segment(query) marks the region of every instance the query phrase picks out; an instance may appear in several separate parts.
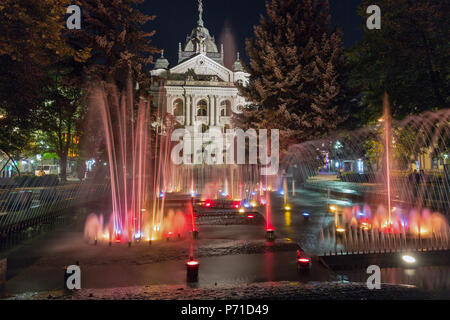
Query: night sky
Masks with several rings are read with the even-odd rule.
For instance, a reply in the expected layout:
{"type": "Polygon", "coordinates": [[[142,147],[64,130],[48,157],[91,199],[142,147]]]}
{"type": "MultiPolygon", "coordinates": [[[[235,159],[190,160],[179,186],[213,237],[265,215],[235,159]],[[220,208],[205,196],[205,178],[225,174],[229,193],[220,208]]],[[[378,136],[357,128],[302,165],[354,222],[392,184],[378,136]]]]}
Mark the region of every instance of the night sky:
{"type": "MultiPolygon", "coordinates": [[[[240,51],[242,59],[247,62],[245,51],[245,38],[253,36],[253,26],[258,23],[260,14],[265,12],[265,0],[204,0],[204,10],[203,19],[212,36],[215,36],[217,45],[220,51],[220,43],[224,43],[225,51],[225,64],[230,67],[236,58],[236,51],[240,51]]],[[[160,49],[165,49],[165,57],[170,61],[170,67],[177,64],[178,45],[179,41],[184,45],[186,37],[196,25],[198,18],[198,7],[197,0],[146,0],[140,9],[150,15],[156,15],[156,19],[145,26],[147,30],[157,30],[152,43],[160,49]]],[[[344,43],[348,47],[361,38],[362,34],[360,17],[356,13],[356,8],[362,0],[330,0],[332,23],[341,27],[344,32],[344,43]]]]}

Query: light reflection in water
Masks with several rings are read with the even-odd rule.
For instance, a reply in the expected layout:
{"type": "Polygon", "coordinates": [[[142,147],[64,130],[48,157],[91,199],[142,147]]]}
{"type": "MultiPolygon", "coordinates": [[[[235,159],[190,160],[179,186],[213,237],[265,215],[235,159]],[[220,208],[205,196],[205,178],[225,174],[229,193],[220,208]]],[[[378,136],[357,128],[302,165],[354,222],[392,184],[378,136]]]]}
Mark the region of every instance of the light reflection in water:
{"type": "Polygon", "coordinates": [[[285,224],[287,227],[291,226],[291,213],[290,211],[286,211],[285,214],[285,224]]]}

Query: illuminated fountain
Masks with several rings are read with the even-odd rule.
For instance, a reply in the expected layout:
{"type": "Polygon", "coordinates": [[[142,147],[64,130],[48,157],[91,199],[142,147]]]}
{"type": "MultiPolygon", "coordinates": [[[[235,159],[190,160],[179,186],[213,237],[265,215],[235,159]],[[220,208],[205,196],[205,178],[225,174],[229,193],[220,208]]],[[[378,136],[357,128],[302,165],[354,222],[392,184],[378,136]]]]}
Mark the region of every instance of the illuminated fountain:
{"type": "Polygon", "coordinates": [[[442,214],[424,209],[420,213],[415,209],[406,210],[397,207],[393,207],[390,215],[384,206],[380,205],[373,213],[367,203],[362,209],[358,206],[344,207],[340,213],[336,207],[334,215],[334,225],[321,231],[321,235],[327,251],[337,252],[341,250],[345,252],[369,252],[392,251],[415,249],[448,249],[450,245],[449,240],[450,230],[447,220],[442,214]]]}
{"type": "Polygon", "coordinates": [[[331,189],[341,197],[351,199],[356,203],[366,203],[361,208],[354,206],[340,207],[332,203],[328,208],[334,219],[331,226],[325,225],[321,232],[322,246],[325,250],[334,252],[371,251],[442,248],[449,249],[449,236],[448,217],[450,206],[450,174],[449,169],[450,109],[447,109],[410,116],[401,121],[393,121],[390,115],[388,98],[386,94],[383,99],[384,115],[377,123],[358,130],[331,135],[326,139],[305,142],[291,147],[288,162],[297,165],[305,180],[311,177],[316,177],[306,183],[309,187],[326,191],[331,189]],[[424,168],[429,158],[433,162],[434,170],[424,168]],[[343,160],[352,160],[351,166],[344,167],[343,160]],[[342,168],[347,172],[335,172],[342,168]],[[336,175],[342,181],[336,182],[336,175]]]}
{"type": "Polygon", "coordinates": [[[143,239],[151,240],[162,236],[164,232],[173,232],[180,233],[186,225],[184,214],[177,212],[168,213],[166,220],[164,207],[168,176],[170,176],[168,154],[170,146],[168,142],[170,129],[170,117],[163,115],[158,111],[155,115],[151,114],[150,102],[142,97],[136,99],[131,81],[122,93],[113,85],[101,84],[94,87],[91,92],[89,101],[91,108],[100,115],[108,159],[109,176],[111,184],[111,209],[112,213],[107,224],[103,226],[103,218],[99,218],[97,223],[94,217],[90,217],[86,223],[85,236],[92,240],[98,240],[101,227],[102,239],[108,238],[109,243],[125,241],[129,243],[143,239]],[[160,120],[152,123],[152,119],[160,120]]]}
{"type": "MultiPolygon", "coordinates": [[[[152,110],[149,101],[141,97],[136,97],[130,80],[126,89],[121,93],[114,85],[100,84],[91,89],[90,102],[91,109],[100,115],[108,159],[107,163],[111,185],[111,216],[105,214],[105,218],[92,216],[86,221],[85,236],[90,242],[96,243],[100,240],[111,244],[115,242],[127,242],[131,245],[133,241],[163,239],[180,238],[188,231],[192,232],[195,239],[198,235],[198,228],[195,221],[194,206],[197,200],[205,202],[220,199],[239,202],[238,210],[255,207],[270,202],[268,198],[269,188],[264,193],[261,181],[265,179],[265,186],[272,185],[272,178],[260,177],[260,165],[209,165],[205,164],[193,165],[184,164],[175,166],[170,157],[172,149],[171,135],[175,120],[159,106],[157,111],[152,110]],[[189,204],[184,211],[174,209],[170,206],[174,200],[189,204]]],[[[266,206],[266,230],[273,232],[270,216],[270,206],[266,206]]]]}

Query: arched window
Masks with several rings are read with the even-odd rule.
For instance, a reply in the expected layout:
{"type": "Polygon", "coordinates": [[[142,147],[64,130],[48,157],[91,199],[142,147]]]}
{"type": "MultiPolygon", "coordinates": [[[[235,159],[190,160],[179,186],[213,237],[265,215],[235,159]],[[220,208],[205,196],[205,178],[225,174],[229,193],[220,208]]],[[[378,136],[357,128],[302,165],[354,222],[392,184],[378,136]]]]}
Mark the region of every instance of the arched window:
{"type": "Polygon", "coordinates": [[[236,109],[238,112],[242,112],[243,111],[243,107],[244,106],[240,105],[236,107],[236,109]]]}
{"type": "Polygon", "coordinates": [[[182,100],[181,99],[177,99],[173,104],[173,112],[174,116],[183,116],[184,114],[184,105],[182,100]]]}
{"type": "Polygon", "coordinates": [[[207,102],[204,100],[200,100],[197,105],[197,116],[199,116],[203,117],[208,115],[207,106],[207,102]]]}
{"type": "Polygon", "coordinates": [[[207,125],[203,124],[202,124],[200,129],[201,133],[206,133],[208,129],[209,129],[207,125]]]}
{"type": "Polygon", "coordinates": [[[228,100],[226,100],[221,102],[221,116],[231,117],[231,102],[228,100]]]}

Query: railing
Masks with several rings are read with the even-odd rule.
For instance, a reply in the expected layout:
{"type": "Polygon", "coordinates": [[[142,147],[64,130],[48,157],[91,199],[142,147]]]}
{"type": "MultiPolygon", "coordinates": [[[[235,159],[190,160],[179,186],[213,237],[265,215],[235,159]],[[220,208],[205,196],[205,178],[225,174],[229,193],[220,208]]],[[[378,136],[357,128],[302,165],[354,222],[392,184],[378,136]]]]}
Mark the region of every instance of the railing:
{"type": "Polygon", "coordinates": [[[207,124],[208,122],[208,116],[196,116],[196,121],[202,123],[207,124]]]}
{"type": "Polygon", "coordinates": [[[83,182],[64,185],[42,186],[37,186],[32,184],[19,187],[0,189],[0,235],[3,235],[21,230],[30,226],[45,222],[67,209],[79,205],[83,205],[109,195],[109,184],[105,183],[94,183],[90,181],[83,181],[83,182]]]}

